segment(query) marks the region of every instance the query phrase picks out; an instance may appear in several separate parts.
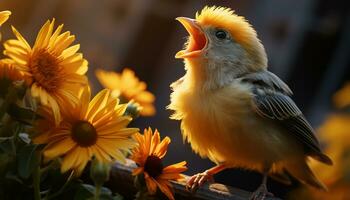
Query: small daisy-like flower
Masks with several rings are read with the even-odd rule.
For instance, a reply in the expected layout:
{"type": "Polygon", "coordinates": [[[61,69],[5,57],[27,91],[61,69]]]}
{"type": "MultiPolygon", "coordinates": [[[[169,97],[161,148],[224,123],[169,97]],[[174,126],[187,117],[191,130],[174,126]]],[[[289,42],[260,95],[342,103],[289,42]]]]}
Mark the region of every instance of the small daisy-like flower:
{"type": "Polygon", "coordinates": [[[71,103],[78,103],[77,94],[83,85],[87,85],[87,79],[84,75],[87,70],[87,61],[83,57],[81,53],[76,53],[79,49],[79,44],[70,46],[75,39],[74,35],[71,35],[69,31],[61,33],[63,25],[60,25],[54,32],[54,20],[46,22],[38,33],[34,46],[32,48],[21,34],[13,27],[12,28],[17,39],[13,39],[7,40],[4,44],[5,49],[4,54],[13,60],[17,69],[29,75],[30,81],[30,87],[31,95],[40,99],[41,103],[50,107],[53,111],[57,125],[61,119],[59,106],[64,107],[71,103]]]}
{"type": "Polygon", "coordinates": [[[65,172],[72,169],[78,175],[82,172],[89,160],[94,156],[101,162],[108,163],[116,160],[122,162],[126,161],[123,153],[128,151],[136,145],[135,141],[131,137],[134,133],[138,132],[138,128],[126,128],[132,118],[123,115],[128,104],[119,104],[119,99],[111,97],[110,90],[106,89],[100,92],[90,101],[90,90],[85,88],[80,96],[79,104],[75,106],[69,106],[62,109],[62,120],[58,126],[49,128],[48,126],[53,123],[52,111],[47,109],[40,113],[45,118],[40,120],[36,123],[34,128],[38,128],[39,135],[34,138],[34,143],[42,143],[47,144],[44,150],[43,154],[46,160],[54,159],[58,157],[62,158],[61,172],[65,172]],[[41,134],[40,131],[46,131],[41,134]]]}
{"type": "Polygon", "coordinates": [[[153,135],[151,128],[149,128],[144,130],[144,134],[137,133],[134,137],[138,143],[138,147],[134,148],[132,154],[131,159],[135,161],[138,166],[133,172],[134,176],[138,175],[142,173],[144,174],[146,184],[148,191],[151,195],[155,194],[158,187],[169,199],[174,200],[170,180],[180,180],[184,178],[181,173],[187,170],[186,163],[185,161],[181,162],[168,166],[164,167],[162,162],[162,158],[166,155],[168,145],[171,141],[169,137],[165,137],[161,142],[160,139],[160,135],[156,129],[153,135]]]}
{"type": "Polygon", "coordinates": [[[129,101],[133,100],[141,106],[141,110],[140,114],[144,116],[153,116],[156,112],[155,108],[153,104],[155,100],[155,96],[153,94],[146,90],[147,86],[145,82],[140,81],[135,75],[133,71],[127,68],[125,68],[120,74],[112,71],[107,71],[100,69],[96,71],[96,75],[101,84],[106,88],[113,90],[114,95],[119,96],[129,101]]]}

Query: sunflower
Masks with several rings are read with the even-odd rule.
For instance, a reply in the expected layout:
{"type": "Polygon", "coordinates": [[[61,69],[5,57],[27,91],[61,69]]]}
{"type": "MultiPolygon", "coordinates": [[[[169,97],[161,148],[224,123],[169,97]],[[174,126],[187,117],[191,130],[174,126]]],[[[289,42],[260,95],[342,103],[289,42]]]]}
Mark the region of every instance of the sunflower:
{"type": "Polygon", "coordinates": [[[134,148],[132,154],[131,159],[135,161],[138,166],[133,172],[134,177],[135,176],[143,173],[148,191],[151,195],[156,193],[157,187],[170,199],[173,200],[174,198],[171,185],[169,181],[172,180],[180,180],[184,178],[181,173],[187,170],[185,161],[181,162],[165,167],[164,167],[162,163],[162,159],[165,155],[167,151],[167,148],[170,142],[171,141],[169,137],[165,137],[161,142],[160,139],[160,135],[156,129],[153,135],[151,128],[149,128],[144,130],[144,134],[142,135],[139,133],[135,134],[135,138],[138,143],[138,147],[134,148]]]}
{"type": "Polygon", "coordinates": [[[79,44],[70,46],[75,39],[74,35],[71,35],[69,31],[61,33],[63,26],[62,24],[54,31],[54,20],[45,23],[39,32],[33,47],[31,47],[21,34],[12,26],[12,29],[17,39],[10,39],[4,43],[4,54],[13,60],[17,69],[25,73],[29,74],[31,96],[39,98],[43,105],[51,107],[57,125],[61,119],[59,105],[64,108],[70,103],[78,103],[78,99],[76,95],[82,86],[87,84],[87,79],[84,75],[87,70],[87,61],[83,57],[81,53],[77,53],[80,47],[79,44]]]}
{"type": "Polygon", "coordinates": [[[43,119],[36,123],[34,128],[38,128],[39,135],[33,138],[34,143],[41,144],[46,144],[43,153],[45,160],[51,160],[60,157],[62,158],[61,169],[62,173],[72,169],[78,176],[82,171],[94,155],[99,162],[109,163],[116,160],[122,162],[126,161],[123,153],[127,152],[136,145],[136,142],[130,137],[139,130],[136,128],[126,128],[132,118],[123,115],[128,104],[119,104],[119,99],[111,97],[111,92],[107,89],[100,92],[90,101],[90,89],[84,89],[79,96],[79,104],[62,109],[62,113],[63,119],[58,126],[49,128],[48,125],[53,123],[52,111],[43,109],[40,114],[43,114],[43,119]],[[44,130],[46,132],[39,133],[44,130]]]}
{"type": "Polygon", "coordinates": [[[140,81],[135,75],[133,71],[125,67],[121,74],[111,71],[107,71],[100,69],[96,71],[96,75],[101,84],[106,88],[113,90],[115,96],[120,96],[128,101],[133,100],[140,105],[141,109],[140,114],[144,116],[153,116],[155,113],[155,108],[153,104],[155,100],[155,96],[153,94],[146,90],[147,86],[145,82],[140,81]]]}

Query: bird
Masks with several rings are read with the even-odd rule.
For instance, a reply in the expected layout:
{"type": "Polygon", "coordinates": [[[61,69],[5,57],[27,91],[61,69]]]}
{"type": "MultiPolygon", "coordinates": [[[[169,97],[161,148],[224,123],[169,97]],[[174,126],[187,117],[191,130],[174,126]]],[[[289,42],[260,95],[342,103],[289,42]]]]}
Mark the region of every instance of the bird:
{"type": "Polygon", "coordinates": [[[327,190],[326,186],[317,178],[308,165],[308,159],[314,159],[327,165],[332,165],[332,160],[322,152],[314,130],[301,111],[291,97],[293,94],[290,88],[276,75],[268,70],[268,61],[265,49],[252,25],[242,16],[237,15],[235,11],[230,8],[217,6],[205,6],[201,11],[197,12],[194,19],[185,17],[177,17],[176,20],[180,22],[189,34],[183,49],[176,53],[175,58],[184,60],[185,75],[170,85],[172,90],[170,97],[170,104],[166,107],[173,112],[170,118],[181,121],[181,130],[184,141],[188,142],[195,153],[214,162],[216,166],[189,178],[187,185],[189,190],[194,191],[208,181],[212,179],[214,175],[228,168],[240,168],[260,172],[263,176],[261,184],[249,199],[263,199],[274,195],[269,192],[266,185],[268,176],[286,183],[291,183],[292,176],[304,184],[323,190],[327,190]]]}

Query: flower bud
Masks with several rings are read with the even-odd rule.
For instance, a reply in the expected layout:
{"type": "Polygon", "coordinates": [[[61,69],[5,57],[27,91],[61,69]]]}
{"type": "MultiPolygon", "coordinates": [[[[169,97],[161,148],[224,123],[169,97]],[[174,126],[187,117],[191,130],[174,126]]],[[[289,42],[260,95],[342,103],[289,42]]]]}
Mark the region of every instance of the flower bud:
{"type": "Polygon", "coordinates": [[[94,181],[95,185],[103,185],[103,183],[109,180],[109,175],[111,167],[110,163],[107,163],[99,161],[95,158],[92,161],[90,169],[90,176],[93,181],[94,181]]]}
{"type": "Polygon", "coordinates": [[[133,118],[134,119],[138,118],[140,114],[140,112],[142,108],[139,104],[132,101],[130,102],[129,102],[125,112],[124,114],[125,116],[129,116],[133,118]]]}

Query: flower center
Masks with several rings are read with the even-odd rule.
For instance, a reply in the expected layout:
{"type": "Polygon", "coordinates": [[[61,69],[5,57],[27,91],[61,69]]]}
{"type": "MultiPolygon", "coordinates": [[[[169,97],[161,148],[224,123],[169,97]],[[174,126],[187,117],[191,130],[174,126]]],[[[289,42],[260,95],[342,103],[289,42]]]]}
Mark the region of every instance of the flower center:
{"type": "Polygon", "coordinates": [[[144,171],[148,173],[151,177],[155,178],[159,176],[162,172],[163,170],[163,166],[162,161],[159,157],[152,155],[150,156],[148,156],[144,166],[144,171]]]}
{"type": "Polygon", "coordinates": [[[59,87],[63,79],[62,76],[61,68],[59,66],[59,62],[58,58],[50,53],[46,50],[44,49],[40,49],[42,50],[34,51],[32,58],[29,63],[30,64],[30,68],[33,75],[34,80],[42,87],[49,92],[52,92],[59,87]]]}
{"type": "Polygon", "coordinates": [[[85,147],[87,147],[95,144],[97,140],[97,134],[96,130],[93,125],[86,121],[77,121],[72,127],[71,132],[71,136],[74,141],[80,146],[85,147]]]}

